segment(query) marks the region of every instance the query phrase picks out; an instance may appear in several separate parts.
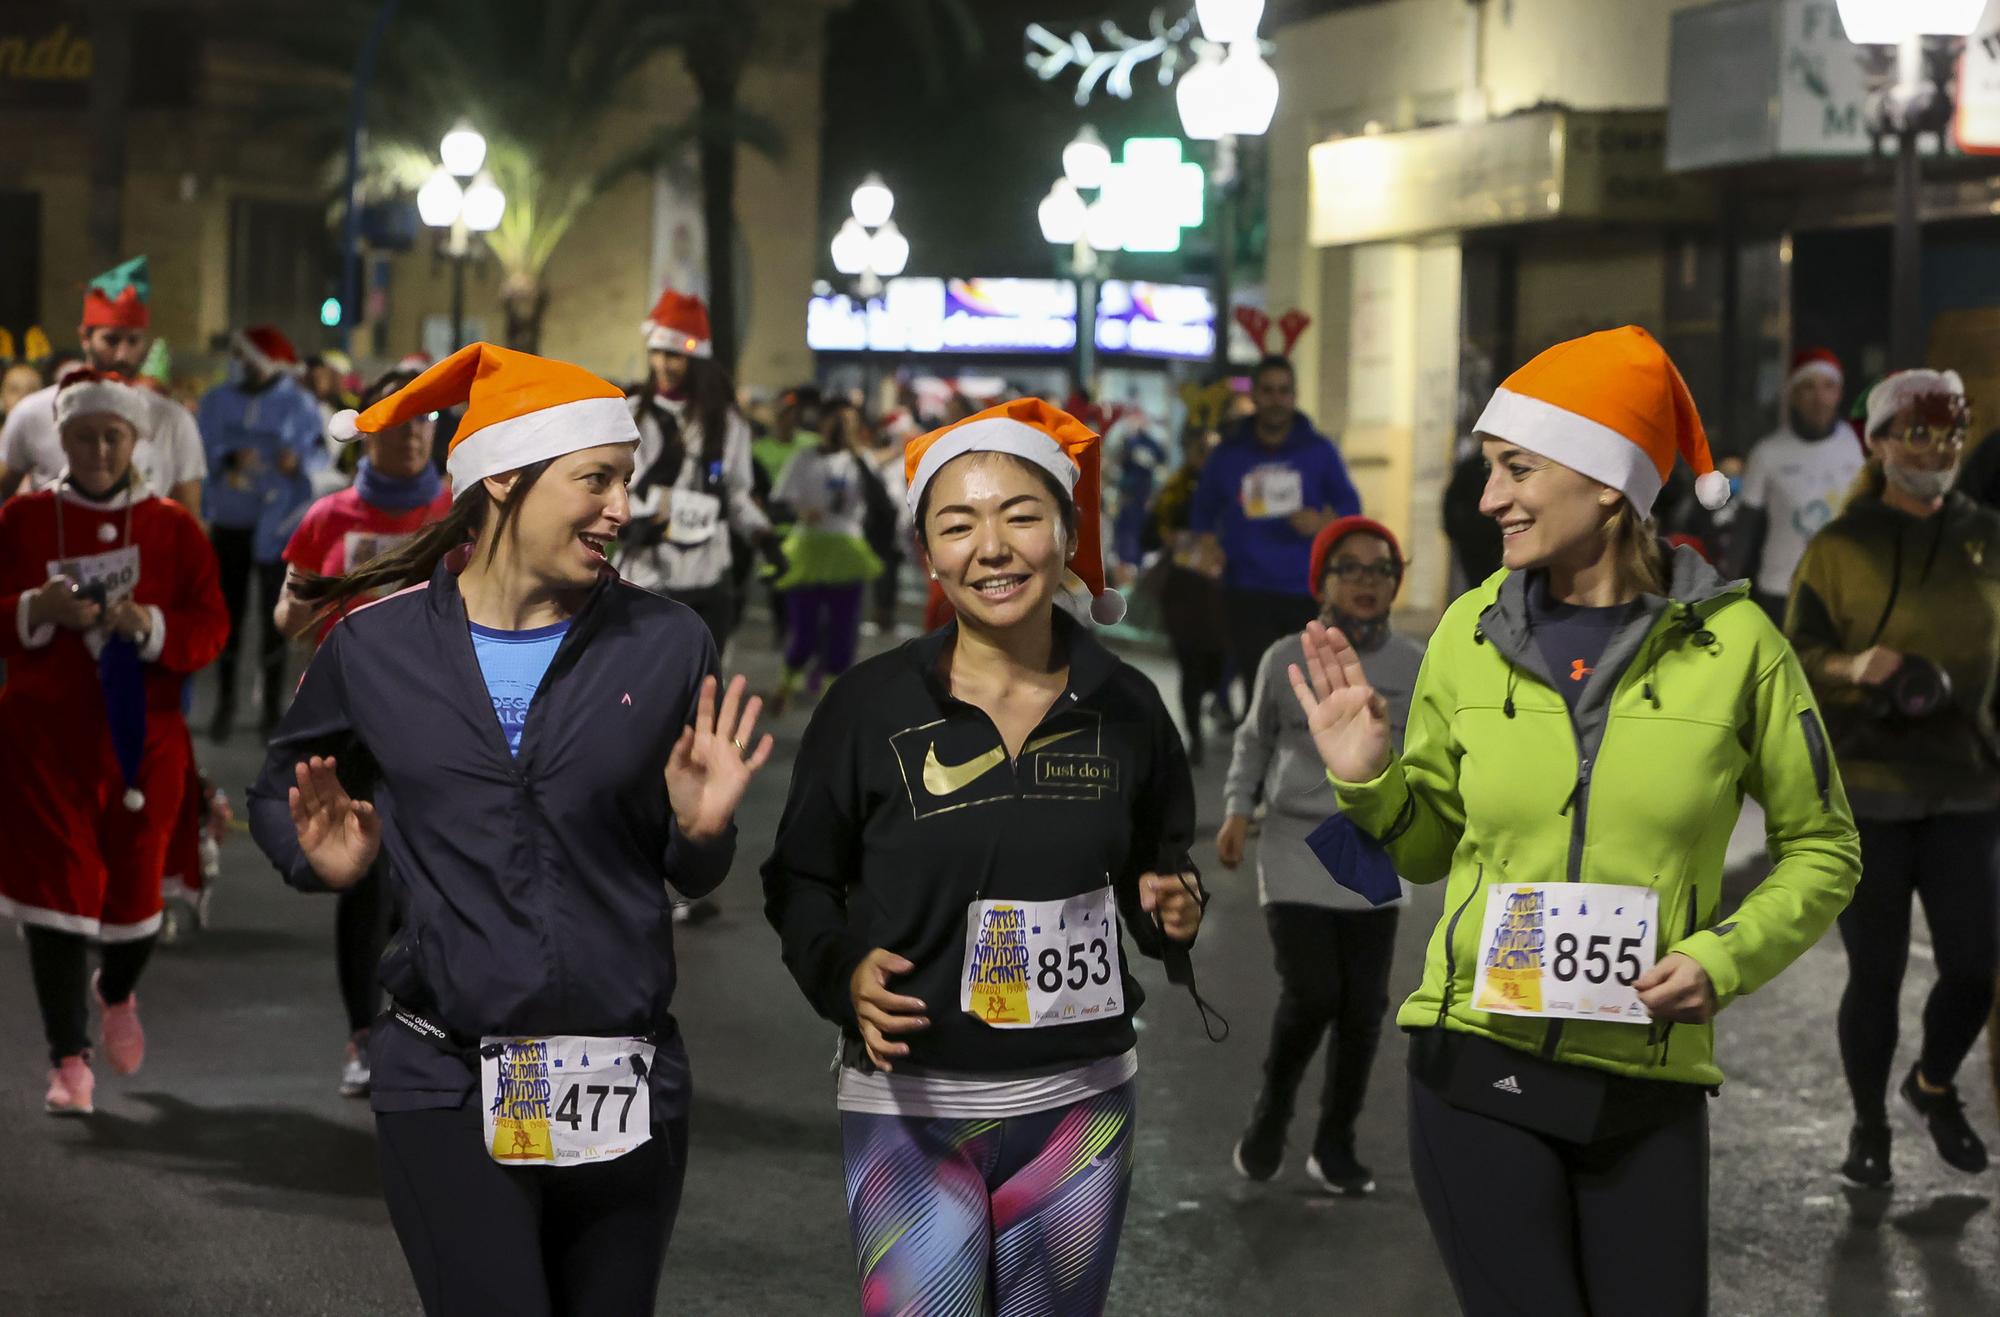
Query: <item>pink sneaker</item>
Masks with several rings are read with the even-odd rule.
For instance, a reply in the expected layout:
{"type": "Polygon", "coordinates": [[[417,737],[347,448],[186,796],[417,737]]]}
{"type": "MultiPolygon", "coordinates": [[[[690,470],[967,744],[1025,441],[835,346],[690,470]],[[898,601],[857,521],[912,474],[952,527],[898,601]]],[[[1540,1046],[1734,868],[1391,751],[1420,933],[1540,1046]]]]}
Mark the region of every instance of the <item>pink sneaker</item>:
{"type": "Polygon", "coordinates": [[[61,1116],[77,1116],[93,1114],[94,1075],[85,1056],[64,1057],[59,1067],[50,1069],[48,1091],[45,1098],[45,1109],[49,1114],[61,1116]]]}
{"type": "Polygon", "coordinates": [[[145,1055],[145,1037],[137,1012],[136,992],[122,1003],[115,1006],[106,1004],[96,988],[101,972],[92,978],[93,993],[102,1011],[103,1051],[113,1070],[120,1075],[132,1075],[141,1068],[145,1055]]]}

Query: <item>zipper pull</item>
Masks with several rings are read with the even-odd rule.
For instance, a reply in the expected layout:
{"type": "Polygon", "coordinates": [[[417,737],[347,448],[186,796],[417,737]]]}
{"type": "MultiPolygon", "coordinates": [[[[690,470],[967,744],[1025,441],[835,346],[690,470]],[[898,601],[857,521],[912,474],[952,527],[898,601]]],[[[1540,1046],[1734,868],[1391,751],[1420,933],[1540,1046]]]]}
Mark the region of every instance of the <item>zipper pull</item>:
{"type": "Polygon", "coordinates": [[[1559,812],[1559,816],[1568,816],[1579,797],[1588,787],[1590,781],[1591,761],[1587,758],[1581,760],[1577,779],[1559,812]]]}

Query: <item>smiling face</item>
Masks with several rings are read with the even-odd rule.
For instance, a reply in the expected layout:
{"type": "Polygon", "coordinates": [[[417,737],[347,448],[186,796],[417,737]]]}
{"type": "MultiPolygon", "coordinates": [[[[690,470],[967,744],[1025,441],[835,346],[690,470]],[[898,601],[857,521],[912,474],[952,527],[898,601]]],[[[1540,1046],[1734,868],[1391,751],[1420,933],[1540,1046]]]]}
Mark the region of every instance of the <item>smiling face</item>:
{"type": "MultiPolygon", "coordinates": [[[[501,531],[501,552],[508,555],[510,568],[555,591],[588,588],[606,568],[605,550],[630,518],[626,486],[634,471],[635,443],[612,443],[556,457],[524,496],[509,523],[501,531]]],[[[503,501],[521,473],[512,471],[485,481],[497,505],[503,501]]]]}
{"type": "Polygon", "coordinates": [[[1357,531],[1343,537],[1328,556],[1322,579],[1321,598],[1329,610],[1359,620],[1372,620],[1388,613],[1396,590],[1398,569],[1392,547],[1377,535],[1357,531]]]}
{"type": "Polygon", "coordinates": [[[943,465],[928,487],[921,533],[925,555],[946,597],[960,617],[988,629],[1001,629],[1046,615],[1057,595],[1074,537],[1065,522],[1066,506],[1043,474],[1020,459],[996,453],[968,453],[943,465]]]}
{"type": "Polygon", "coordinates": [[[1489,465],[1489,476],[1480,503],[1480,512],[1498,521],[1503,537],[1503,564],[1511,570],[1522,571],[1557,564],[1581,568],[1594,562],[1607,550],[1606,526],[1621,497],[1608,487],[1558,463],[1502,440],[1482,435],[1482,453],[1489,465]]]}
{"type": "Polygon", "coordinates": [[[86,493],[93,496],[102,495],[123,479],[129,469],[136,442],[136,432],[128,421],[109,413],[92,413],[74,417],[61,427],[61,442],[69,467],[70,479],[86,493]]]}

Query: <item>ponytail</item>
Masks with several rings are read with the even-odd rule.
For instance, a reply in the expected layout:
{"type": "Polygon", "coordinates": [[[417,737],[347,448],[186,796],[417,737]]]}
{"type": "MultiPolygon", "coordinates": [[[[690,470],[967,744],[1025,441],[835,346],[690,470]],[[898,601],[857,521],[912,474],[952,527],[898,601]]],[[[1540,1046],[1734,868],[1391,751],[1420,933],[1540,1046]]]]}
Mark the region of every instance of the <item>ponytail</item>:
{"type": "MultiPolygon", "coordinates": [[[[315,618],[344,611],[353,601],[392,592],[430,580],[443,560],[455,549],[477,542],[493,504],[482,481],[458,493],[446,517],[424,529],[409,542],[340,576],[319,576],[296,570],[287,587],[296,598],[315,606],[315,618]]],[[[496,552],[500,538],[529,492],[554,460],[546,459],[520,469],[520,476],[498,506],[486,552],[489,563],[496,552]]]]}

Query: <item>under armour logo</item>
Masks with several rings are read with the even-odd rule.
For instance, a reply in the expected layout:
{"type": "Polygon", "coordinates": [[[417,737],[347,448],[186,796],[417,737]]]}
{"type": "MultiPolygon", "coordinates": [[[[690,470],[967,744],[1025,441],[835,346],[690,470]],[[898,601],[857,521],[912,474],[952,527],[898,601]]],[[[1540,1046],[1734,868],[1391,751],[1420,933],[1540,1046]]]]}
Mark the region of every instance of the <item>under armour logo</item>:
{"type": "Polygon", "coordinates": [[[1571,681],[1581,682],[1594,672],[1594,668],[1587,666],[1582,659],[1574,659],[1572,663],[1571,681]]]}
{"type": "Polygon", "coordinates": [[[632,701],[629,692],[622,693],[621,704],[628,707],[632,705],[632,701]]]}
{"type": "Polygon", "coordinates": [[[1492,1087],[1501,1091],[1520,1096],[1522,1090],[1515,1076],[1509,1075],[1495,1082],[1492,1087]]]}

